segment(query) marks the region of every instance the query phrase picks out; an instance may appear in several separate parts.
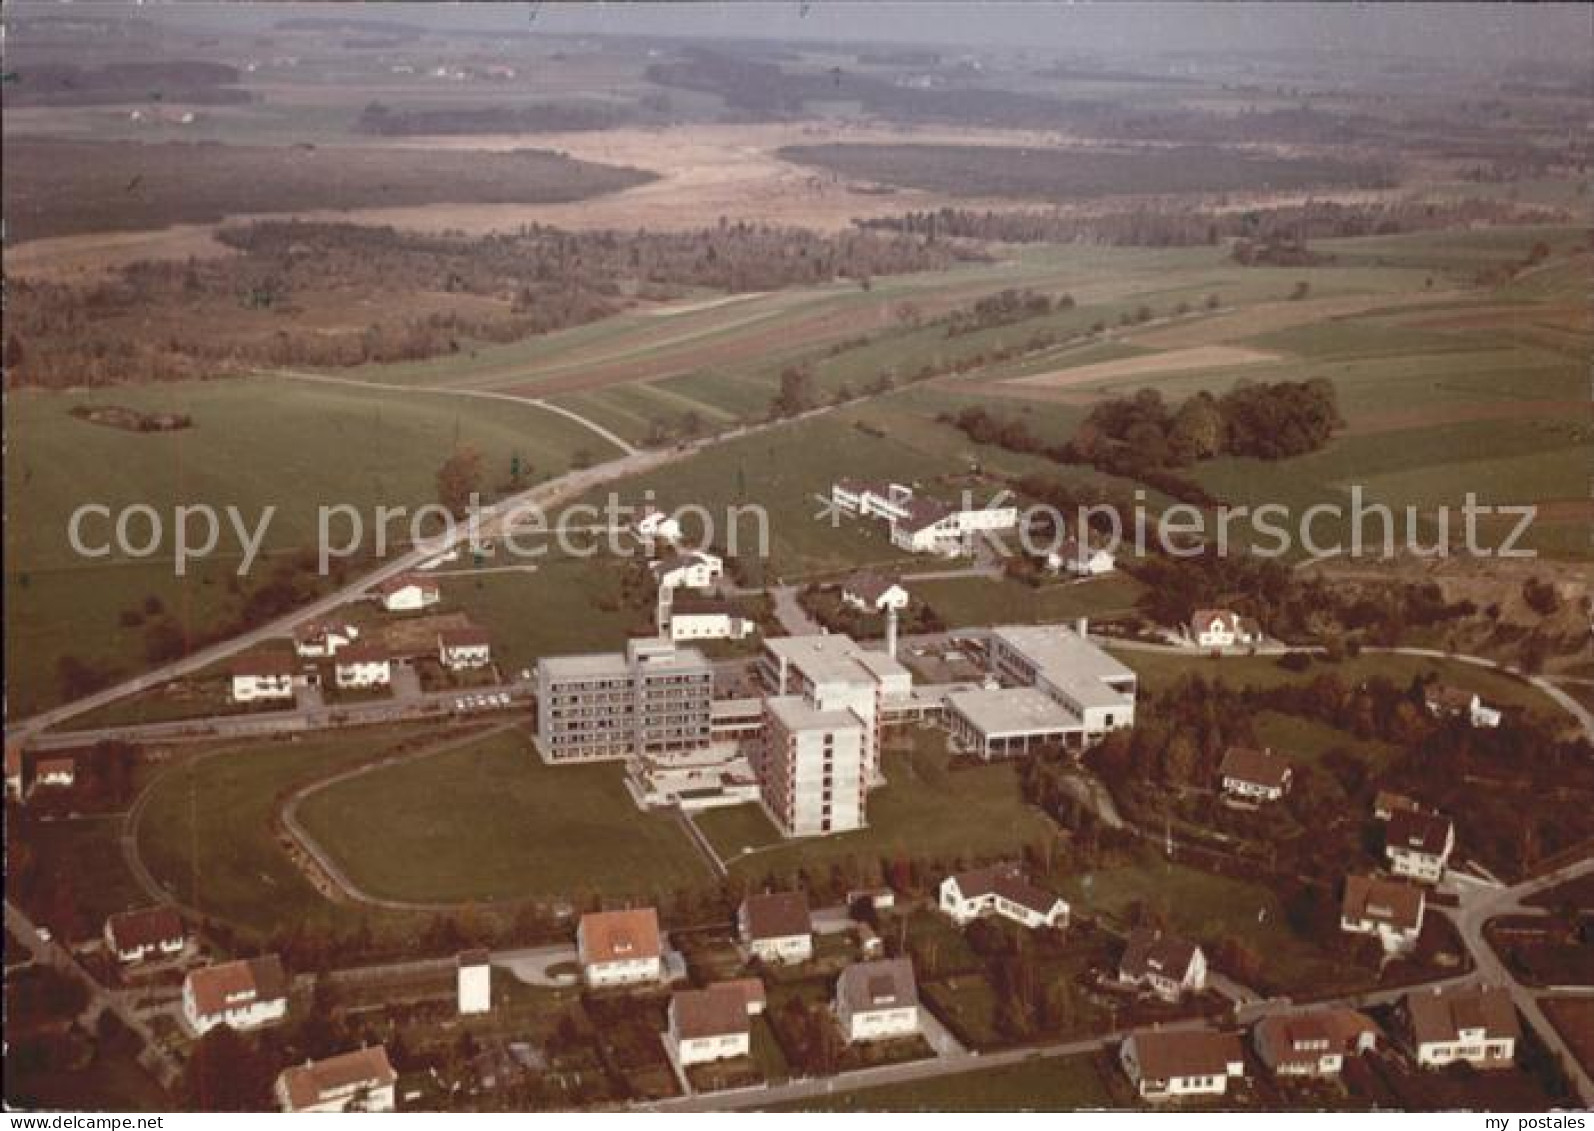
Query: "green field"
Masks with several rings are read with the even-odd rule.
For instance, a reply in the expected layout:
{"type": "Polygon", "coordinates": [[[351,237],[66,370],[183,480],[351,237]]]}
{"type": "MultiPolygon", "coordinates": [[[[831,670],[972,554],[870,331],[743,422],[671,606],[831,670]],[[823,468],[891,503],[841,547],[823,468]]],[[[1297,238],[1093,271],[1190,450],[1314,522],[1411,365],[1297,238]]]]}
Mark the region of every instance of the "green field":
{"type": "Polygon", "coordinates": [[[860,1089],[769,1107],[770,1111],[867,1112],[936,1112],[1063,1111],[1099,1109],[1111,1104],[1111,1096],[1092,1056],[1084,1055],[1066,1058],[1037,1058],[1012,1065],[966,1072],[925,1080],[860,1089]]]}
{"type": "Polygon", "coordinates": [[[1008,623],[1056,623],[1082,617],[1107,619],[1132,611],[1142,587],[1127,575],[1111,574],[1081,582],[1049,584],[1034,588],[1019,581],[975,577],[911,582],[908,587],[915,598],[928,602],[950,628],[1008,623]]]}
{"type": "Polygon", "coordinates": [[[653,896],[705,881],[709,871],[672,816],[639,811],[622,784],[623,768],[617,764],[549,767],[542,763],[525,735],[510,731],[461,748],[339,783],[309,796],[299,810],[305,829],[372,895],[411,901],[476,902],[530,898],[584,900],[588,897],[653,896]]]}
{"type": "MultiPolygon", "coordinates": [[[[194,633],[237,613],[242,601],[230,584],[241,560],[237,538],[224,529],[218,550],[184,579],[174,573],[172,515],[176,505],[235,506],[250,530],[275,506],[262,544],[272,557],[316,546],[319,508],[347,503],[359,509],[372,540],[377,505],[417,507],[436,499],[435,471],[456,445],[471,444],[483,453],[488,488],[508,482],[511,458],[519,454],[530,481],[565,472],[580,449],[606,458],[614,450],[588,429],[537,407],[259,379],[239,379],[64,394],[23,391],[6,396],[7,443],[4,460],[8,509],[5,574],[8,708],[22,716],[56,701],[55,663],[67,653],[128,673],[144,667],[144,628],[120,624],[120,614],[153,596],[194,633]],[[83,503],[102,503],[114,511],[141,502],[154,507],[167,525],[166,541],[157,557],[81,559],[68,542],[68,518],[83,503]],[[187,412],[195,425],[182,431],[142,434],[94,424],[67,415],[74,405],[109,403],[149,412],[187,412]]],[[[108,523],[90,518],[83,533],[96,543],[108,536],[108,523]]],[[[394,521],[390,537],[407,540],[408,521],[394,521]]],[[[253,564],[251,581],[258,581],[270,560],[253,564]]]]}
{"type": "Polygon", "coordinates": [[[945,736],[940,730],[916,729],[889,741],[883,768],[888,784],[870,793],[867,800],[868,828],[823,838],[783,842],[757,806],[707,811],[694,819],[735,873],[754,876],[822,866],[847,858],[869,860],[898,855],[950,860],[996,857],[1051,838],[1056,830],[1049,820],[1021,799],[1015,766],[1004,764],[950,769],[945,736]],[[742,848],[761,845],[763,849],[742,856],[742,848]]]}
{"type": "Polygon", "coordinates": [[[137,848],[148,869],[186,905],[265,934],[298,926],[350,927],[382,917],[324,899],[280,848],[269,827],[279,794],[391,750],[401,742],[435,734],[412,726],[233,746],[213,756],[175,765],[152,784],[138,828],[137,848]]]}

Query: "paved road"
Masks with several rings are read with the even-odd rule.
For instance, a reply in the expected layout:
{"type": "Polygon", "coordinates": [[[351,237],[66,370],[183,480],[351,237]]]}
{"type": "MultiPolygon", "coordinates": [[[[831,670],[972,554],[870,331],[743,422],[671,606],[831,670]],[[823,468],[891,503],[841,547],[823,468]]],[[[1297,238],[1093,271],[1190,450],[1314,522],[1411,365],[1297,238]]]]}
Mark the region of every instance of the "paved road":
{"type": "Polygon", "coordinates": [[[1484,981],[1508,988],[1517,1008],[1548,1047],[1561,1055],[1568,1075],[1585,1105],[1594,1106],[1594,1080],[1543,1012],[1539,1001],[1540,989],[1520,983],[1483,934],[1489,920],[1505,914],[1536,913],[1542,909],[1525,906],[1524,902],[1528,897],[1572,879],[1594,872],[1594,858],[1582,860],[1512,887],[1468,885],[1461,891],[1461,905],[1457,908],[1438,908],[1454,922],[1484,981]]]}

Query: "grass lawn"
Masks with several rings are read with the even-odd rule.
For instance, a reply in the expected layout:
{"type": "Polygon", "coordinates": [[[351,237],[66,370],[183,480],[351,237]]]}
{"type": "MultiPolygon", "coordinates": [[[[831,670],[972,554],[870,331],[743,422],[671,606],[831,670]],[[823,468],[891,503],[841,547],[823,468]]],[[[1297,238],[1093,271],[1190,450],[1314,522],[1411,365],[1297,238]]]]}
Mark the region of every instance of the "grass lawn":
{"type": "Polygon", "coordinates": [[[1148,853],[1142,861],[1131,866],[1118,866],[1076,876],[1063,883],[1063,893],[1077,913],[1103,914],[1122,922],[1131,905],[1141,902],[1159,911],[1171,929],[1211,947],[1226,936],[1237,937],[1264,958],[1268,977],[1275,985],[1316,993],[1362,985],[1372,980],[1369,971],[1343,963],[1293,931],[1274,892],[1263,885],[1207,873],[1148,853]]]}
{"type": "Polygon", "coordinates": [[[722,860],[729,862],[746,851],[780,843],[781,835],[757,803],[710,809],[693,815],[692,821],[708,840],[722,860]]]}
{"type": "Polygon", "coordinates": [[[757,876],[825,865],[844,858],[907,855],[950,859],[1001,855],[1050,838],[1056,832],[1050,821],[1020,798],[1016,768],[1004,763],[951,770],[943,732],[915,728],[889,741],[883,769],[889,784],[870,793],[867,802],[868,828],[822,838],[783,842],[728,862],[733,871],[757,876]]]}
{"type": "Polygon", "coordinates": [[[344,927],[372,917],[359,909],[326,901],[279,847],[268,826],[278,796],[293,785],[314,780],[392,749],[402,741],[444,733],[438,730],[409,726],[342,734],[326,734],[298,741],[268,741],[228,746],[223,753],[174,766],[154,783],[138,828],[138,849],[148,868],[186,904],[263,933],[307,923],[344,927]]]}
{"type": "Polygon", "coordinates": [[[1372,765],[1382,765],[1398,751],[1394,745],[1376,740],[1361,740],[1348,733],[1307,718],[1273,711],[1261,711],[1254,721],[1258,741],[1277,752],[1300,759],[1313,760],[1330,749],[1339,748],[1349,751],[1372,765]]]}
{"type": "Polygon", "coordinates": [[[1211,681],[1220,678],[1232,684],[1266,688],[1294,682],[1308,682],[1321,674],[1332,673],[1349,685],[1379,675],[1403,686],[1419,675],[1435,674],[1444,682],[1478,692],[1490,704],[1532,709],[1560,719],[1562,710],[1531,685],[1502,673],[1453,660],[1365,651],[1358,657],[1335,664],[1315,662],[1303,672],[1295,673],[1280,667],[1275,656],[1226,656],[1218,658],[1197,654],[1108,648],[1139,675],[1142,693],[1164,689],[1186,674],[1195,673],[1211,681]]]}
{"type": "Polygon", "coordinates": [[[1078,617],[1109,618],[1132,610],[1142,587],[1126,575],[1111,574],[1083,582],[1051,584],[1036,588],[1015,580],[973,577],[907,583],[913,596],[930,604],[950,628],[1008,623],[1049,623],[1069,621],[1078,617]]]}
{"type": "MultiPolygon", "coordinates": [[[[617,453],[598,436],[572,421],[537,407],[266,379],[237,379],[208,382],[173,382],[79,393],[18,392],[6,398],[4,466],[9,519],[4,533],[8,709],[24,715],[56,701],[55,663],[68,652],[130,672],[144,666],[144,628],[120,623],[120,614],[154,595],[190,630],[202,629],[239,604],[227,584],[241,560],[237,536],[224,516],[217,552],[183,578],[172,570],[173,508],[178,505],[236,506],[251,531],[274,506],[262,545],[273,554],[316,545],[319,508],[347,504],[359,508],[371,540],[377,504],[419,506],[436,499],[435,471],[458,444],[472,445],[482,452],[487,490],[507,483],[511,459],[518,454],[532,481],[565,472],[582,448],[601,459],[617,453]],[[159,555],[144,559],[79,557],[68,542],[68,518],[86,502],[119,509],[139,502],[155,507],[168,529],[159,555]],[[181,431],[141,434],[86,422],[68,415],[73,406],[109,403],[142,411],[187,413],[194,425],[181,431]]],[[[109,523],[90,517],[82,533],[95,545],[109,536],[109,523]]],[[[408,521],[393,522],[390,536],[407,539],[408,521]]],[[[130,535],[145,536],[142,520],[131,524],[130,535]]],[[[257,558],[251,577],[261,576],[265,565],[257,558]]],[[[193,538],[201,538],[201,522],[193,519],[193,538]]]]}
{"type": "Polygon", "coordinates": [[[549,767],[540,762],[527,735],[509,731],[451,751],[348,780],[312,794],[299,808],[303,825],[361,886],[378,896],[417,901],[482,902],[507,899],[647,896],[706,881],[707,869],[672,816],[639,812],[623,785],[620,764],[549,767]]]}
{"type": "Polygon", "coordinates": [[[1103,1108],[1111,1103],[1110,1093],[1098,1073],[1093,1055],[1064,1058],[1037,1058],[1007,1066],[958,1073],[931,1079],[867,1088],[769,1108],[775,1111],[887,1111],[922,1112],[1060,1111],[1103,1108]]]}
{"type": "Polygon", "coordinates": [[[29,891],[46,892],[65,886],[72,892],[83,932],[97,938],[106,917],[116,912],[148,905],[151,901],[126,866],[119,843],[124,818],[119,813],[80,819],[16,822],[9,833],[32,853],[34,871],[26,886],[29,891]]]}

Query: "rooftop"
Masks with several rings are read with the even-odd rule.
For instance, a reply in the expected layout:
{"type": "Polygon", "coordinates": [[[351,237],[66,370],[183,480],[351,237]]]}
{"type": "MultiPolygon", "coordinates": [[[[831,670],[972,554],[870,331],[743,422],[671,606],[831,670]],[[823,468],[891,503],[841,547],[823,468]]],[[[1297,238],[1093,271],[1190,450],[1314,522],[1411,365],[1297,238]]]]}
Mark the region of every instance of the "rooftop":
{"type": "Polygon", "coordinates": [[[1392,849],[1399,848],[1432,856],[1442,856],[1452,843],[1452,825],[1449,818],[1433,813],[1402,809],[1394,811],[1386,826],[1386,846],[1392,849]]]}
{"type": "Polygon", "coordinates": [[[192,970],[187,976],[192,989],[198,1015],[215,1016],[225,1012],[229,1005],[249,1001],[266,1001],[286,998],[288,990],[287,976],[277,955],[266,955],[257,958],[233,961],[192,970]]]}
{"type": "Polygon", "coordinates": [[[1269,751],[1243,747],[1229,747],[1223,757],[1219,772],[1221,778],[1232,778],[1264,787],[1283,790],[1291,775],[1292,769],[1288,760],[1269,751]]]}
{"type": "Polygon", "coordinates": [[[911,962],[907,957],[854,964],[842,970],[837,987],[837,997],[856,1011],[918,1006],[918,992],[911,962]]]}
{"type": "Polygon", "coordinates": [[[991,636],[1025,657],[1037,669],[1037,678],[1053,685],[1084,707],[1108,707],[1123,703],[1124,694],[1108,686],[1109,681],[1135,685],[1135,672],[1073,630],[1062,626],[1001,626],[992,629],[991,636]]]}
{"type": "Polygon", "coordinates": [[[581,957],[582,964],[600,963],[659,957],[663,951],[656,910],[651,908],[591,913],[583,916],[580,923],[581,957]]]}
{"type": "Polygon", "coordinates": [[[1447,990],[1415,991],[1406,998],[1414,1035],[1419,1043],[1457,1041],[1463,1030],[1483,1030],[1489,1039],[1517,1038],[1520,1034],[1520,1025],[1509,992],[1502,986],[1455,987],[1447,990]]]}
{"type": "Polygon", "coordinates": [[[285,1069],[279,1078],[293,1108],[299,1110],[319,1104],[330,1098],[365,1087],[379,1087],[393,1084],[398,1079],[383,1046],[378,1045],[285,1069]]]}
{"type": "Polygon", "coordinates": [[[793,732],[809,730],[838,730],[848,728],[857,728],[861,730],[864,724],[857,714],[849,710],[823,710],[812,705],[802,695],[772,696],[765,701],[767,709],[786,730],[793,732]]]}
{"type": "Polygon", "coordinates": [[[807,896],[799,891],[749,894],[744,901],[744,907],[749,936],[755,940],[784,938],[811,934],[812,926],[807,896]]]}
{"type": "Polygon", "coordinates": [[[1142,1078],[1154,1080],[1165,1080],[1198,1076],[1226,1076],[1229,1064],[1244,1063],[1244,1051],[1238,1035],[1206,1029],[1180,1030],[1139,1030],[1132,1035],[1142,1078]]]}
{"type": "Polygon", "coordinates": [[[879,682],[889,679],[911,680],[911,672],[899,661],[884,653],[867,650],[843,633],[768,638],[764,643],[767,652],[803,674],[807,679],[816,684],[843,682],[879,682]]]}
{"type": "Polygon", "coordinates": [[[745,1033],[749,1031],[748,993],[736,984],[722,983],[703,989],[678,992],[672,998],[671,1005],[677,1033],[683,1039],[699,1039],[745,1033]]]}
{"type": "Polygon", "coordinates": [[[1421,925],[1425,897],[1420,889],[1405,883],[1373,877],[1353,875],[1347,878],[1342,907],[1343,916],[1354,921],[1366,920],[1387,924],[1404,929],[1415,930],[1421,925]]]}
{"type": "Polygon", "coordinates": [[[1043,731],[1050,732],[1077,729],[1082,725],[1080,719],[1050,696],[1036,688],[1003,688],[960,691],[947,696],[947,703],[985,736],[995,736],[1043,731]]]}

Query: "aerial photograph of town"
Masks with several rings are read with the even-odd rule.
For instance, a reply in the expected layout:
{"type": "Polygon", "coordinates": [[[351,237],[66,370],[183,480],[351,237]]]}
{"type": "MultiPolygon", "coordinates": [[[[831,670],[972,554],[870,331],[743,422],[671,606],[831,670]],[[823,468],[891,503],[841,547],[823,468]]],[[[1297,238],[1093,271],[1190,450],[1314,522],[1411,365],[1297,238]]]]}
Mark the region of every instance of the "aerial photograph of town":
{"type": "Polygon", "coordinates": [[[3,5],[5,1127],[130,1131],[273,1113],[543,1113],[557,1125],[603,1113],[785,1112],[815,1123],[864,1113],[1059,1112],[1090,1122],[1278,1111],[1344,1124],[1366,1113],[1466,1112],[1475,1131],[1587,1128],[1594,1071],[1594,8],[1576,4],[967,3],[929,0],[470,4],[13,0],[3,5]]]}

